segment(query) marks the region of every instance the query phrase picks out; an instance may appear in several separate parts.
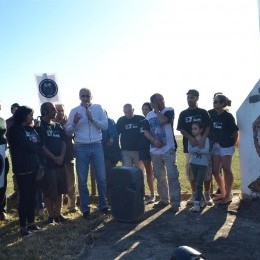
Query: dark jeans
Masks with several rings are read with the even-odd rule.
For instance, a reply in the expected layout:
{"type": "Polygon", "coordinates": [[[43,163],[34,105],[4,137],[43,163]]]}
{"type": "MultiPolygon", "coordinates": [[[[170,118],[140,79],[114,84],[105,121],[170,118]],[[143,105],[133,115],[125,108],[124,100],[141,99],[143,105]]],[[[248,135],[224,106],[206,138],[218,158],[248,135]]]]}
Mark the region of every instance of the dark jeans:
{"type": "Polygon", "coordinates": [[[203,195],[203,184],[207,171],[207,166],[194,164],[191,163],[190,166],[193,176],[194,182],[195,180],[196,192],[195,201],[200,201],[202,199],[203,195]]]}
{"type": "Polygon", "coordinates": [[[5,174],[4,181],[4,185],[1,189],[0,187],[0,213],[2,212],[6,212],[6,196],[7,180],[7,174],[5,174]]]}
{"type": "Polygon", "coordinates": [[[36,191],[36,178],[35,180],[36,174],[34,173],[30,174],[22,175],[16,175],[19,193],[19,205],[18,209],[20,225],[21,227],[25,227],[28,223],[33,223],[34,221],[34,211],[35,207],[36,191]]]}
{"type": "Polygon", "coordinates": [[[6,196],[7,180],[7,175],[9,171],[9,161],[7,156],[5,159],[5,170],[4,175],[5,173],[4,180],[4,185],[1,189],[0,187],[0,213],[3,212],[7,213],[6,212],[6,196]]]}

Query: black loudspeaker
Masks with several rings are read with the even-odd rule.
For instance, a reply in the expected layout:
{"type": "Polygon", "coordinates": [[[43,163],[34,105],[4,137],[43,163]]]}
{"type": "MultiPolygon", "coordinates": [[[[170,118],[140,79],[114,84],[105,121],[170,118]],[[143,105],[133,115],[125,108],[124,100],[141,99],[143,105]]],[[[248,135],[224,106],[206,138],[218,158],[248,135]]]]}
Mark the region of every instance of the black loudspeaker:
{"type": "Polygon", "coordinates": [[[143,217],[145,208],[144,203],[144,185],[143,172],[139,168],[133,167],[116,167],[112,168],[110,177],[111,191],[111,208],[112,214],[115,219],[119,221],[126,222],[134,222],[139,220],[143,217]]]}

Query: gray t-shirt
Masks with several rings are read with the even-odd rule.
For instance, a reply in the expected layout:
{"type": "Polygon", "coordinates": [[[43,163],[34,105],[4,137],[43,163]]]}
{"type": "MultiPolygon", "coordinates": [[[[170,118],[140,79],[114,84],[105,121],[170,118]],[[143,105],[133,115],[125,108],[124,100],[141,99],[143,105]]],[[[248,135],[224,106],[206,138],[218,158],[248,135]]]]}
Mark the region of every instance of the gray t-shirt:
{"type": "Polygon", "coordinates": [[[188,151],[190,155],[190,158],[189,163],[195,164],[197,165],[201,165],[208,166],[208,162],[209,148],[210,147],[209,143],[209,139],[207,137],[205,141],[205,146],[202,148],[197,147],[199,146],[192,146],[189,141],[188,144],[188,151]]]}

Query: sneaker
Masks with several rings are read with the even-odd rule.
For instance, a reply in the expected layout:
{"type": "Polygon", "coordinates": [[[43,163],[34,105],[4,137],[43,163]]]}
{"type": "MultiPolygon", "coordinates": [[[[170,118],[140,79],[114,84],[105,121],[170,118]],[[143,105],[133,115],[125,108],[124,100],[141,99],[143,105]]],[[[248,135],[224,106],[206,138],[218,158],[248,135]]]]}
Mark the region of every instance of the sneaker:
{"type": "Polygon", "coordinates": [[[151,195],[147,201],[146,204],[151,204],[155,202],[156,200],[156,196],[155,195],[151,195]]]}
{"type": "Polygon", "coordinates": [[[21,229],[21,231],[20,232],[22,237],[25,238],[32,236],[34,234],[32,232],[27,230],[28,229],[21,229]]]}
{"type": "Polygon", "coordinates": [[[74,213],[78,212],[78,208],[76,207],[70,207],[72,208],[68,208],[68,212],[70,213],[74,213]]]}
{"type": "Polygon", "coordinates": [[[171,210],[173,213],[177,213],[180,209],[180,207],[178,206],[173,206],[172,205],[171,210]]]}
{"type": "Polygon", "coordinates": [[[194,212],[199,212],[200,210],[200,202],[198,201],[194,201],[193,207],[190,209],[194,212]]]}
{"type": "Polygon", "coordinates": [[[204,197],[206,205],[211,206],[214,204],[209,192],[204,192],[204,197]]]}
{"type": "Polygon", "coordinates": [[[10,201],[15,200],[18,198],[18,193],[16,190],[14,193],[10,195],[7,199],[10,201]]]}
{"type": "Polygon", "coordinates": [[[192,194],[188,200],[187,201],[187,205],[193,205],[193,204],[195,200],[195,192],[192,192],[192,194]]]}
{"type": "Polygon", "coordinates": [[[54,226],[55,224],[55,219],[53,217],[49,217],[47,221],[47,224],[50,225],[54,226]]]}
{"type": "Polygon", "coordinates": [[[167,201],[159,201],[158,203],[154,205],[154,208],[163,208],[169,205],[169,202],[167,201]]]}
{"type": "Polygon", "coordinates": [[[40,231],[43,229],[36,225],[29,225],[28,227],[27,225],[27,230],[32,231],[40,231]]]}
{"type": "Polygon", "coordinates": [[[99,211],[104,214],[108,214],[109,212],[109,208],[107,207],[103,208],[99,211]]]}
{"type": "Polygon", "coordinates": [[[69,220],[61,215],[59,216],[54,218],[55,222],[58,223],[62,223],[63,224],[67,222],[69,220]]]}
{"type": "Polygon", "coordinates": [[[83,213],[83,218],[85,219],[89,219],[90,215],[90,211],[89,210],[84,212],[83,213]]]}
{"type": "Polygon", "coordinates": [[[0,220],[3,221],[7,221],[8,219],[7,214],[4,212],[0,212],[0,220]]]}

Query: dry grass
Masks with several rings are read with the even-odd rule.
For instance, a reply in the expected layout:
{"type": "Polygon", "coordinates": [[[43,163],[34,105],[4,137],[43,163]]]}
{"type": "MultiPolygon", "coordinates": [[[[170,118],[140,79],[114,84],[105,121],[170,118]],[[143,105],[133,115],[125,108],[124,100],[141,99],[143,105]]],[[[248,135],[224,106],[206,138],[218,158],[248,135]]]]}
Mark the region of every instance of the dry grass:
{"type": "MultiPolygon", "coordinates": [[[[71,220],[69,223],[55,226],[54,227],[46,226],[45,222],[47,218],[47,216],[41,218],[37,217],[36,221],[43,229],[43,231],[37,233],[33,236],[25,239],[22,239],[19,234],[19,225],[17,213],[14,204],[12,210],[8,212],[9,220],[6,222],[0,222],[0,259],[83,259],[87,257],[89,248],[92,247],[98,234],[99,229],[111,221],[112,217],[102,215],[96,210],[97,204],[96,197],[92,197],[92,213],[89,220],[86,220],[82,218],[80,213],[66,213],[66,209],[64,209],[63,214],[71,220]]],[[[180,180],[183,193],[189,193],[189,185],[186,179],[184,172],[185,159],[182,150],[181,137],[178,137],[177,140],[179,147],[177,154],[177,163],[180,174],[180,180]]],[[[241,183],[240,176],[238,151],[236,152],[233,158],[233,169],[235,177],[234,189],[240,189],[241,183]]],[[[12,174],[9,174],[8,179],[8,189],[7,194],[12,194],[12,174]]]]}

